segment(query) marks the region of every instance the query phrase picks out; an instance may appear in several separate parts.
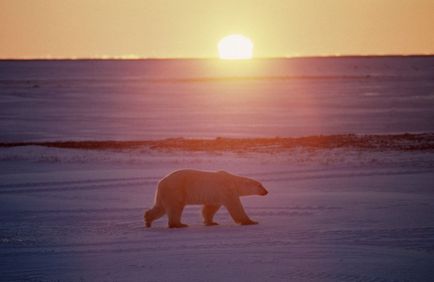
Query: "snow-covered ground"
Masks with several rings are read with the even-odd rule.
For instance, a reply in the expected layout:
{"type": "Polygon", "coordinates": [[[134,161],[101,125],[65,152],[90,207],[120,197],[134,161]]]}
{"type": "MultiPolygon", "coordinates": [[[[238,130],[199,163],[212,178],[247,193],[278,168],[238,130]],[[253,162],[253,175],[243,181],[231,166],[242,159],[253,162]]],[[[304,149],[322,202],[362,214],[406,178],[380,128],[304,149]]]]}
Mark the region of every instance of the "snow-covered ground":
{"type": "Polygon", "coordinates": [[[434,78],[434,56],[401,57],[349,57],[270,59],[251,60],[240,65],[225,61],[204,60],[58,61],[0,61],[0,281],[321,281],[434,281],[434,78]],[[166,218],[162,218],[149,229],[143,227],[143,212],[151,206],[157,181],[173,170],[186,167],[210,170],[225,170],[257,179],[271,192],[265,197],[254,196],[242,198],[248,215],[261,224],[253,226],[239,226],[234,224],[223,208],[217,214],[218,227],[206,227],[201,224],[200,207],[191,205],[184,212],[184,221],[191,227],[180,230],[167,229],[166,218]]]}
{"type": "Polygon", "coordinates": [[[207,152],[161,151],[146,149],[93,151],[26,146],[0,149],[0,281],[281,281],[432,281],[434,274],[434,153],[430,151],[388,151],[353,149],[329,149],[311,150],[300,148],[270,153],[246,152],[207,152]],[[250,226],[238,226],[233,223],[225,210],[221,209],[215,217],[220,226],[208,227],[201,224],[200,207],[191,205],[184,211],[183,219],[191,227],[175,230],[166,228],[166,218],[159,219],[150,230],[143,227],[143,212],[152,205],[156,182],[170,171],[186,167],[211,170],[223,169],[260,180],[270,192],[266,197],[255,196],[242,198],[247,212],[260,225],[250,226]]]}

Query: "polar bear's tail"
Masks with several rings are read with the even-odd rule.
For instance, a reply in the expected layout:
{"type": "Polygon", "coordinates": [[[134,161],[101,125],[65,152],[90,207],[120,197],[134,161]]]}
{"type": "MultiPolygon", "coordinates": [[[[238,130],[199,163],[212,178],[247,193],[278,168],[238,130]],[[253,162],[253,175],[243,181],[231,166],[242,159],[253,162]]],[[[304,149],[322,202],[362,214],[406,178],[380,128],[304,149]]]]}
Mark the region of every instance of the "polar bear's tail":
{"type": "Polygon", "coordinates": [[[145,212],[144,217],[146,227],[151,227],[153,221],[161,217],[165,214],[165,210],[162,205],[161,196],[159,191],[159,187],[156,191],[155,196],[154,206],[152,208],[145,212]]]}

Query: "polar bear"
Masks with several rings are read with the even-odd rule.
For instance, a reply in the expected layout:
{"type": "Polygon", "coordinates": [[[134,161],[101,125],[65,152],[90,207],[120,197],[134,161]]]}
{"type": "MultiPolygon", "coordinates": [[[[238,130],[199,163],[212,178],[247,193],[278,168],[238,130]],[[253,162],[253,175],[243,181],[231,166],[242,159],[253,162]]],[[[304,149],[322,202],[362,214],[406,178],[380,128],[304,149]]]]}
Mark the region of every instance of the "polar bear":
{"type": "Polygon", "coordinates": [[[151,227],[152,222],[166,214],[168,215],[168,227],[175,228],[187,227],[186,224],[181,223],[181,217],[184,206],[198,204],[203,205],[202,213],[204,224],[208,226],[217,225],[213,220],[214,216],[219,209],[221,205],[225,206],[236,223],[243,225],[258,224],[248,217],[244,210],[239,197],[251,195],[265,195],[269,192],[264,188],[260,182],[249,178],[236,175],[223,171],[212,172],[189,169],[184,169],[173,172],[162,179],[159,183],[155,195],[155,200],[154,207],[144,213],[144,218],[146,227],[151,227]]]}

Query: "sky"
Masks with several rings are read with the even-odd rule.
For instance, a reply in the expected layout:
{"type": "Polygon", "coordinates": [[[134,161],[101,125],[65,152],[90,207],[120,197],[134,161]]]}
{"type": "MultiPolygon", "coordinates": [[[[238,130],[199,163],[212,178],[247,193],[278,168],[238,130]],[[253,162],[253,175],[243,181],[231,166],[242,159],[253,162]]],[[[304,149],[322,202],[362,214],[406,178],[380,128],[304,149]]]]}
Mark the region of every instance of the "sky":
{"type": "Polygon", "coordinates": [[[227,1],[207,0],[46,0],[0,0],[0,58],[72,58],[141,57],[146,58],[217,57],[217,41],[229,34],[244,34],[254,42],[254,57],[277,57],[343,55],[426,54],[434,54],[434,0],[249,0],[233,0],[227,1]]]}

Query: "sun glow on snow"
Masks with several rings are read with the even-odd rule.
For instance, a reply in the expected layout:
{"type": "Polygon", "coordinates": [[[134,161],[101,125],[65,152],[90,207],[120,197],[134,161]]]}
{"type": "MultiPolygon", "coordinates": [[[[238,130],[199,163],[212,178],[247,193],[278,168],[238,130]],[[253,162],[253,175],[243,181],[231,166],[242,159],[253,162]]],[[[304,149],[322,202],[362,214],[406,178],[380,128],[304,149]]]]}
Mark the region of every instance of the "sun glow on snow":
{"type": "Polygon", "coordinates": [[[234,34],[235,35],[230,35],[223,38],[219,41],[218,46],[218,50],[220,59],[238,60],[243,59],[251,59],[253,55],[253,45],[252,41],[248,38],[242,35],[234,34]]]}

